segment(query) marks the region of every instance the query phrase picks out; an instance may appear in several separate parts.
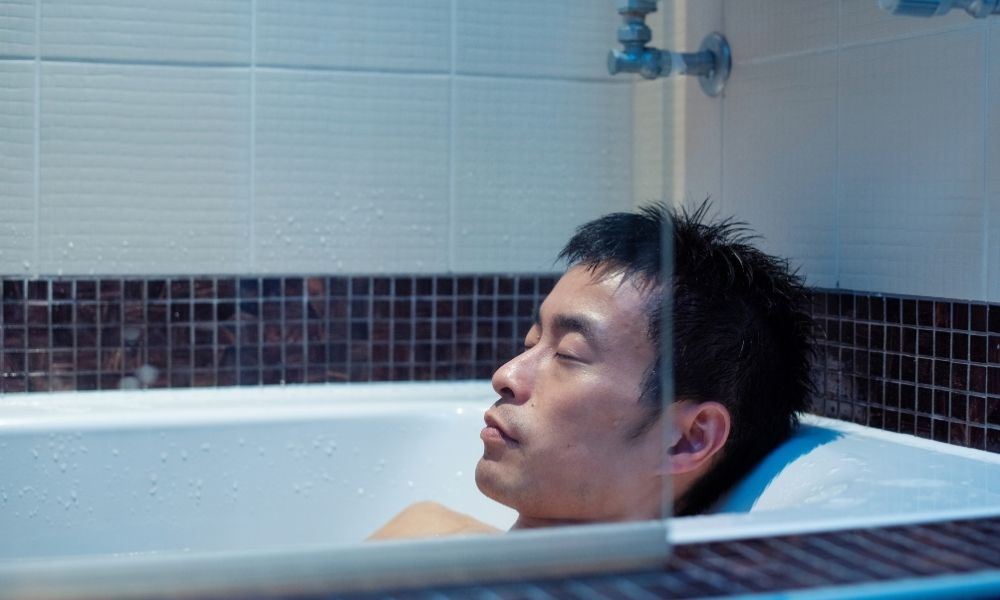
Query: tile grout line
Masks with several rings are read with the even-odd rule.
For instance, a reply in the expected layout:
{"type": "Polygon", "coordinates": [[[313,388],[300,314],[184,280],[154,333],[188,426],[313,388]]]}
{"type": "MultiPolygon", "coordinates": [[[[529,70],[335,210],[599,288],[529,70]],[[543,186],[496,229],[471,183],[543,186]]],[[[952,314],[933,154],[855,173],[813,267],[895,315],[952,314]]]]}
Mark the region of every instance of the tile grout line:
{"type": "Polygon", "coordinates": [[[257,0],[251,0],[251,6],[250,83],[250,97],[249,132],[250,136],[249,163],[249,178],[247,222],[249,242],[249,265],[251,273],[257,271],[255,215],[256,199],[256,156],[257,152],[256,135],[256,107],[257,101],[256,97],[257,43],[257,0]]]}
{"type": "Polygon", "coordinates": [[[449,94],[448,157],[448,180],[447,255],[446,264],[449,272],[455,272],[455,260],[456,238],[455,232],[456,216],[456,207],[455,138],[456,121],[455,112],[456,97],[455,72],[456,53],[457,43],[456,39],[457,23],[457,0],[451,0],[450,7],[450,49],[448,87],[449,94]]]}
{"type": "Polygon", "coordinates": [[[41,0],[35,0],[35,41],[34,64],[33,141],[33,175],[34,215],[33,244],[31,260],[32,265],[25,265],[27,271],[33,266],[37,271],[41,253],[40,233],[41,229],[40,222],[41,217],[40,196],[40,144],[41,78],[41,53],[40,49],[41,25],[41,0]]]}
{"type": "Polygon", "coordinates": [[[834,108],[835,129],[834,176],[835,174],[834,189],[834,282],[835,288],[840,288],[841,276],[841,232],[841,212],[843,201],[842,195],[843,191],[841,165],[841,151],[842,129],[841,106],[840,99],[842,84],[842,26],[843,8],[842,3],[838,3],[837,11],[837,24],[834,108]]]}
{"type": "Polygon", "coordinates": [[[983,297],[989,299],[991,294],[989,273],[990,262],[989,258],[991,205],[989,192],[990,156],[990,112],[989,108],[990,92],[990,66],[992,27],[983,27],[984,45],[982,75],[982,122],[980,130],[983,134],[983,151],[982,188],[983,196],[981,204],[982,208],[982,262],[981,271],[982,293],[983,297]]]}

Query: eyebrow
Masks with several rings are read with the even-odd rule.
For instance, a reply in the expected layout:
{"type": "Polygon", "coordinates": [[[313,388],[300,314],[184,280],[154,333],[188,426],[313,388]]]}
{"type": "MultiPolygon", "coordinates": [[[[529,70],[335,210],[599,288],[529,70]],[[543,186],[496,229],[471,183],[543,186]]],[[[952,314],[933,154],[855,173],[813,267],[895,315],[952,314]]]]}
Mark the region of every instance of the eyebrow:
{"type": "MultiPolygon", "coordinates": [[[[553,325],[555,329],[562,331],[577,333],[584,337],[587,342],[596,348],[601,347],[596,333],[596,329],[592,320],[582,315],[566,314],[558,314],[553,317],[553,325]]],[[[533,316],[533,320],[534,324],[541,328],[540,309],[536,307],[533,316]]]]}

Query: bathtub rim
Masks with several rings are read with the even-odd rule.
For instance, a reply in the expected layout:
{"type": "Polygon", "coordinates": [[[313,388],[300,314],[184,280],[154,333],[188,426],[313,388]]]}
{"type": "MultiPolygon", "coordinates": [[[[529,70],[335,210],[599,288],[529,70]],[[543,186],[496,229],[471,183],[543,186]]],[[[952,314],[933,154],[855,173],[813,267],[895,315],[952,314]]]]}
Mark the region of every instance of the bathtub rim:
{"type": "MultiPolygon", "coordinates": [[[[40,600],[77,600],[96,597],[118,600],[137,598],[213,597],[330,594],[404,590],[430,586],[512,582],[548,577],[568,577],[663,568],[672,545],[715,540],[682,540],[668,534],[669,520],[626,523],[589,525],[520,532],[514,535],[483,535],[454,538],[389,541],[360,545],[353,544],[247,552],[160,553],[140,556],[117,555],[0,561],[0,586],[5,597],[29,597],[40,600]],[[614,560],[609,560],[608,547],[615,547],[614,560]]],[[[800,526],[786,533],[812,533],[857,528],[857,522],[832,522],[804,531],[800,526]]],[[[906,518],[905,524],[923,524],[971,516],[938,513],[906,518]]],[[[739,539],[760,534],[749,529],[742,535],[728,535],[723,539],[739,539]]],[[[978,515],[984,517],[1000,515],[999,507],[978,515]]],[[[878,526],[903,525],[882,520],[878,526]]],[[[770,529],[768,535],[783,535],[770,529]]],[[[896,582],[886,582],[891,590],[896,582]]]]}
{"type": "Polygon", "coordinates": [[[637,522],[578,526],[519,532],[514,535],[483,535],[439,539],[393,540],[367,544],[342,544],[326,547],[275,549],[251,552],[161,553],[137,556],[96,556],[0,561],[0,588],[14,596],[47,600],[72,600],[97,597],[113,599],[255,595],[365,592],[442,585],[512,581],[544,577],[561,577],[660,568],[670,554],[664,521],[637,522]],[[617,550],[609,556],[609,546],[617,550]]]}

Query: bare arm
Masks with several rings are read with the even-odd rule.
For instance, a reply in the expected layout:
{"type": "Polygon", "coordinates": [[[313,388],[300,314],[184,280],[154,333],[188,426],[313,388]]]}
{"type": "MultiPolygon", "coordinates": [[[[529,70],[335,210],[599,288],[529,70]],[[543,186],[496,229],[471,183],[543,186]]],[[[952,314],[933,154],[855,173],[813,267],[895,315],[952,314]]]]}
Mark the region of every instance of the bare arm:
{"type": "Polygon", "coordinates": [[[434,502],[426,501],[416,503],[408,507],[370,536],[368,540],[403,539],[412,538],[501,533],[499,529],[486,524],[470,516],[454,511],[434,502]]]}

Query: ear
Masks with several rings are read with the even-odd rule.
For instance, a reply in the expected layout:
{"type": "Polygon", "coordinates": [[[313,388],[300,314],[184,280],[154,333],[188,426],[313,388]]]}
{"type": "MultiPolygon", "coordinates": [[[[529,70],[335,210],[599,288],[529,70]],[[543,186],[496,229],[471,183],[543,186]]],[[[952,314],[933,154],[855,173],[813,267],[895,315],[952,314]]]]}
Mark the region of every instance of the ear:
{"type": "Polygon", "coordinates": [[[678,475],[707,469],[727,441],[731,426],[731,416],[727,408],[718,402],[712,401],[697,403],[689,401],[678,401],[672,405],[672,421],[673,429],[670,433],[670,443],[668,463],[671,474],[678,475]]]}

